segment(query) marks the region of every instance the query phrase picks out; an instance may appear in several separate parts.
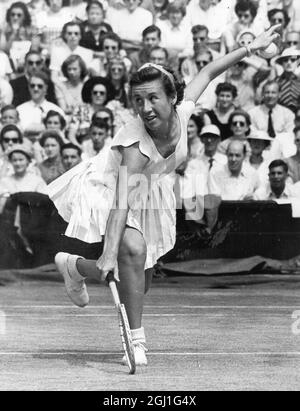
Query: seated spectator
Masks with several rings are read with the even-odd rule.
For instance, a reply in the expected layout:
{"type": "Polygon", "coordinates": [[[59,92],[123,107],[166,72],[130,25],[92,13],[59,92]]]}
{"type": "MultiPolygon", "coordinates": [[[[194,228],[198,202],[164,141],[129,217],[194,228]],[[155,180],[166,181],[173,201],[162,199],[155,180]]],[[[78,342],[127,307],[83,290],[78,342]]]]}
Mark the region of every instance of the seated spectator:
{"type": "Polygon", "coordinates": [[[185,171],[185,185],[191,186],[192,179],[196,184],[198,180],[194,177],[197,175],[201,175],[201,178],[205,179],[205,184],[207,187],[207,181],[209,173],[215,170],[222,168],[227,162],[226,156],[217,152],[218,145],[221,141],[221,137],[220,130],[214,125],[208,125],[204,126],[200,135],[201,140],[204,146],[204,151],[197,157],[190,160],[185,171]]]}
{"type": "Polygon", "coordinates": [[[188,122],[187,136],[188,138],[188,158],[194,158],[198,156],[203,150],[203,143],[201,142],[200,135],[202,129],[204,125],[204,122],[202,116],[196,115],[193,114],[190,118],[188,122]]]}
{"type": "Polygon", "coordinates": [[[206,121],[206,124],[212,124],[216,125],[219,129],[221,133],[221,140],[224,140],[228,138],[232,135],[232,131],[229,124],[229,119],[231,115],[236,109],[234,102],[238,94],[237,90],[235,86],[229,83],[220,83],[217,87],[215,93],[217,97],[217,102],[215,108],[207,112],[205,117],[206,121]]]}
{"type": "Polygon", "coordinates": [[[116,57],[109,61],[107,79],[111,86],[113,100],[119,101],[123,107],[127,108],[130,104],[127,94],[128,84],[128,76],[125,64],[122,58],[116,57]]]}
{"type": "Polygon", "coordinates": [[[192,35],[192,45],[187,49],[186,54],[190,56],[184,59],[181,65],[181,73],[184,78],[189,79],[193,79],[198,72],[197,66],[195,61],[195,57],[201,49],[207,48],[211,53],[214,60],[219,57],[220,57],[220,53],[210,48],[209,49],[208,34],[208,27],[199,24],[192,27],[191,31],[192,35]]]}
{"type": "Polygon", "coordinates": [[[64,117],[58,112],[53,110],[50,110],[47,114],[44,120],[44,124],[46,129],[49,130],[54,130],[59,132],[62,136],[64,135],[64,131],[66,127],[66,121],[64,117]]]}
{"type": "Polygon", "coordinates": [[[278,83],[275,81],[268,81],[264,86],[262,92],[262,103],[249,111],[252,123],[254,129],[259,130],[266,131],[271,138],[276,139],[280,146],[280,150],[284,158],[294,154],[295,150],[293,135],[295,115],[291,110],[283,106],[278,103],[280,92],[278,83]]]}
{"type": "Polygon", "coordinates": [[[63,27],[61,35],[62,41],[58,41],[57,43],[54,43],[51,49],[50,59],[50,63],[51,77],[54,82],[62,79],[63,75],[61,69],[64,62],[68,57],[72,55],[76,55],[80,56],[85,63],[85,64],[88,69],[91,65],[93,60],[94,54],[92,50],[83,47],[79,45],[81,37],[81,27],[79,23],[73,22],[67,22],[63,27]]]}
{"type": "Polygon", "coordinates": [[[300,101],[300,81],[296,74],[295,74],[299,66],[300,60],[300,51],[293,48],[287,48],[282,52],[281,56],[276,59],[277,63],[282,65],[283,69],[283,74],[275,79],[278,84],[280,91],[278,103],[290,109],[291,111],[296,112],[298,106],[300,101]]]}
{"type": "Polygon", "coordinates": [[[72,21],[72,15],[71,11],[68,7],[64,7],[64,0],[45,0],[49,8],[36,14],[37,27],[38,27],[40,33],[42,33],[42,43],[45,49],[49,51],[53,41],[57,40],[61,33],[63,26],[68,22],[72,21]]]}
{"type": "Polygon", "coordinates": [[[175,0],[167,6],[167,18],[164,20],[157,20],[156,25],[160,28],[161,32],[161,46],[167,49],[169,53],[169,57],[175,58],[176,56],[176,61],[181,58],[186,56],[186,48],[190,45],[191,41],[191,37],[190,28],[185,18],[186,13],[186,9],[183,4],[181,0],[175,0]]]}
{"type": "Polygon", "coordinates": [[[138,49],[141,45],[142,31],[147,27],[153,24],[153,17],[151,13],[140,6],[140,0],[124,0],[125,8],[117,9],[112,7],[108,7],[106,15],[106,20],[112,27],[114,31],[123,41],[123,45],[125,49],[133,50],[138,49]]]}
{"type": "Polygon", "coordinates": [[[268,11],[268,18],[271,26],[277,25],[281,25],[281,28],[278,29],[278,31],[281,35],[280,39],[279,39],[278,43],[280,43],[281,50],[284,46],[283,42],[287,32],[289,31],[290,18],[287,13],[285,9],[275,8],[268,11]]]}
{"type": "Polygon", "coordinates": [[[17,108],[20,118],[20,124],[23,130],[26,135],[35,135],[44,129],[43,120],[46,116],[49,111],[52,110],[59,112],[60,114],[64,116],[64,112],[56,105],[48,101],[47,101],[46,97],[48,84],[48,78],[46,74],[42,72],[34,74],[29,78],[29,88],[30,92],[31,100],[20,105],[17,108]]]}
{"type": "Polygon", "coordinates": [[[8,158],[12,165],[13,169],[13,174],[9,176],[5,177],[0,180],[0,195],[8,196],[15,193],[22,192],[38,192],[44,194],[46,194],[47,189],[45,188],[47,187],[43,179],[39,176],[33,173],[29,170],[29,166],[32,159],[32,154],[26,145],[22,144],[17,144],[9,150],[8,154],[8,158]]]}
{"type": "Polygon", "coordinates": [[[110,25],[104,21],[104,10],[103,6],[101,2],[97,0],[92,0],[88,2],[86,7],[87,21],[82,23],[82,37],[80,41],[80,46],[93,50],[95,52],[101,52],[101,38],[106,34],[113,31],[110,25]]]}
{"type": "Polygon", "coordinates": [[[165,48],[157,46],[158,47],[153,47],[151,51],[150,50],[149,62],[163,66],[168,66],[169,62],[168,60],[169,58],[168,52],[165,48]]]}
{"type": "Polygon", "coordinates": [[[82,144],[82,153],[83,151],[82,157],[84,161],[95,156],[103,149],[106,144],[110,145],[111,140],[109,137],[109,128],[108,123],[100,119],[96,119],[91,125],[89,129],[88,138],[82,144]]]}
{"type": "Polygon", "coordinates": [[[76,145],[71,143],[67,143],[62,146],[61,151],[61,155],[62,163],[65,169],[65,171],[67,171],[74,167],[81,162],[81,156],[82,152],[79,146],[76,145]]]}
{"type": "Polygon", "coordinates": [[[240,0],[236,2],[235,9],[235,13],[238,19],[237,21],[230,23],[224,33],[224,39],[227,51],[231,52],[235,49],[237,42],[237,38],[240,33],[241,32],[246,29],[250,29],[256,36],[260,34],[264,31],[264,27],[261,26],[261,24],[255,24],[255,19],[257,15],[258,7],[252,0],[240,0]]]}
{"type": "Polygon", "coordinates": [[[168,4],[169,4],[169,0],[152,0],[152,4],[153,8],[152,12],[155,25],[158,20],[163,20],[167,18],[166,15],[167,12],[166,12],[168,4]]]}
{"type": "Polygon", "coordinates": [[[54,130],[48,130],[43,132],[40,141],[40,145],[44,148],[45,152],[47,158],[42,162],[38,166],[42,177],[47,184],[49,184],[54,180],[65,172],[64,166],[63,166],[60,153],[63,142],[58,132],[54,130]]]}
{"type": "Polygon", "coordinates": [[[76,108],[83,104],[82,97],[81,95],[84,82],[88,74],[88,70],[84,61],[80,56],[73,54],[75,55],[71,55],[63,62],[61,70],[66,81],[61,80],[56,82],[55,87],[55,91],[57,99],[58,104],[65,113],[65,114],[70,115],[74,110],[76,108]]]}
{"type": "Polygon", "coordinates": [[[249,115],[246,111],[242,110],[235,110],[230,116],[228,121],[230,132],[231,130],[230,137],[223,141],[219,144],[218,151],[223,154],[226,154],[229,144],[233,141],[237,140],[242,142],[245,146],[247,156],[250,155],[250,147],[247,139],[250,133],[251,129],[251,119],[249,115]]]}
{"type": "Polygon", "coordinates": [[[21,132],[17,126],[12,124],[5,125],[1,130],[0,135],[0,179],[13,174],[13,169],[7,155],[8,151],[12,149],[15,145],[23,143],[23,137],[21,132]]]}
{"type": "Polygon", "coordinates": [[[19,115],[17,110],[14,105],[7,105],[1,108],[1,126],[4,126],[8,124],[13,124],[18,125],[19,123],[19,115]]]}
{"type": "Polygon", "coordinates": [[[40,45],[40,40],[37,34],[37,30],[31,25],[31,18],[27,7],[23,2],[20,1],[13,3],[7,11],[6,20],[6,24],[4,28],[0,30],[0,49],[8,53],[13,63],[15,71],[20,71],[24,68],[25,55],[30,49],[38,49],[40,45]]]}
{"type": "Polygon", "coordinates": [[[288,174],[288,167],[286,163],[282,160],[274,160],[269,166],[269,183],[265,186],[260,187],[254,194],[254,199],[264,201],[269,200],[286,199],[290,198],[295,197],[293,186],[287,184],[288,174]]]}
{"type": "Polygon", "coordinates": [[[160,28],[154,25],[150,25],[152,26],[147,27],[143,30],[142,37],[142,49],[133,52],[128,56],[132,63],[131,69],[131,73],[135,72],[145,63],[150,61],[150,53],[153,48],[159,46],[161,39],[161,32],[160,28]]]}
{"type": "Polygon", "coordinates": [[[257,131],[257,130],[249,135],[248,140],[250,146],[251,152],[250,156],[246,160],[247,163],[256,170],[261,184],[265,184],[268,179],[268,165],[270,164],[270,160],[267,160],[264,155],[266,150],[271,144],[272,140],[265,131],[257,131]]]}
{"type": "Polygon", "coordinates": [[[215,41],[220,39],[226,28],[230,20],[230,9],[228,6],[228,4],[223,1],[218,2],[210,0],[191,0],[187,7],[187,15],[186,17],[189,25],[192,27],[198,24],[207,26],[209,31],[209,39],[215,41]]]}
{"type": "Polygon", "coordinates": [[[235,201],[247,200],[252,198],[255,191],[258,189],[259,183],[258,177],[256,171],[246,165],[244,161],[246,157],[246,149],[244,143],[241,141],[231,141],[227,150],[227,164],[210,172],[208,179],[208,190],[209,194],[213,194],[219,196],[224,200],[235,201]]]}
{"type": "Polygon", "coordinates": [[[294,131],[295,137],[295,143],[297,150],[296,154],[286,159],[285,160],[288,166],[288,174],[291,178],[294,184],[300,181],[300,126],[297,126],[294,131]]]}
{"type": "MultiPolygon", "coordinates": [[[[210,83],[198,100],[196,104],[196,108],[195,112],[198,113],[203,110],[212,110],[215,106],[217,101],[215,91],[218,84],[224,82],[224,75],[220,75],[212,81],[210,83]]],[[[213,58],[212,53],[207,49],[202,49],[198,51],[197,55],[195,55],[195,62],[197,67],[198,73],[205,67],[212,62],[213,58]]],[[[189,82],[193,79],[183,79],[187,82],[189,82]]]]}
{"type": "Polygon", "coordinates": [[[285,42],[284,46],[286,47],[284,48],[295,48],[299,50],[300,48],[300,32],[298,31],[290,31],[286,33],[285,42]]]}
{"type": "MultiPolygon", "coordinates": [[[[24,74],[10,81],[12,87],[14,96],[13,99],[13,103],[16,107],[24,103],[29,101],[31,98],[28,82],[29,78],[34,74],[41,71],[46,71],[44,62],[40,53],[36,51],[29,51],[25,57],[25,67],[24,74]]],[[[49,78],[48,83],[46,98],[49,101],[55,104],[57,103],[54,89],[54,85],[49,78]]]]}
{"type": "Polygon", "coordinates": [[[122,57],[126,66],[128,72],[130,72],[131,66],[131,62],[128,58],[124,56],[124,52],[126,54],[122,48],[122,41],[120,37],[113,32],[105,34],[101,39],[100,46],[101,52],[97,52],[97,58],[95,58],[91,67],[90,71],[92,76],[100,76],[105,77],[108,72],[108,64],[111,59],[117,57],[122,57]]]}
{"type": "Polygon", "coordinates": [[[109,128],[109,137],[112,138],[113,138],[115,134],[114,129],[114,117],[113,113],[109,108],[105,107],[101,108],[93,114],[92,119],[92,123],[95,122],[96,119],[98,119],[102,120],[108,124],[109,128]]]}

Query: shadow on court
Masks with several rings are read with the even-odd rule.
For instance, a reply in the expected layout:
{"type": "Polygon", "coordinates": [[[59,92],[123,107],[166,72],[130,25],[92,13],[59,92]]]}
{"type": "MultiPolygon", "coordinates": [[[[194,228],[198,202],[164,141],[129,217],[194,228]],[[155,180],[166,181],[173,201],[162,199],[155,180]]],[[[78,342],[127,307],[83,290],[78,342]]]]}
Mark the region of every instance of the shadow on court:
{"type": "Polygon", "coordinates": [[[121,365],[122,352],[116,315],[108,287],[100,285],[89,284],[91,303],[86,309],[80,309],[72,305],[67,298],[61,281],[28,281],[23,277],[0,288],[0,390],[118,390],[122,391],[173,390],[300,390],[300,325],[297,321],[300,316],[300,276],[236,275],[212,277],[179,277],[156,280],[152,289],[145,302],[144,320],[149,350],[149,367],[139,368],[136,375],[130,376],[126,367],[121,365]]]}

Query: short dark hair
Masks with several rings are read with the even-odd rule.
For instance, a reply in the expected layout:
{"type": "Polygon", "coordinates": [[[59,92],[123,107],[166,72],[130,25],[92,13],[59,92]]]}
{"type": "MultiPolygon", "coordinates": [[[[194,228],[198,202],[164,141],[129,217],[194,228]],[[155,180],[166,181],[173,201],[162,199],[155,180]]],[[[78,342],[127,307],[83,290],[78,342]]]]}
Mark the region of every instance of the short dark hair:
{"type": "Polygon", "coordinates": [[[191,33],[194,34],[196,34],[202,31],[206,31],[208,35],[209,31],[209,30],[207,26],[198,24],[199,25],[194,25],[191,29],[191,33]]]}
{"type": "Polygon", "coordinates": [[[269,166],[269,171],[270,171],[274,168],[279,167],[283,167],[283,168],[286,174],[287,172],[288,174],[288,166],[286,162],[280,159],[278,159],[273,161],[272,161],[269,166]]]}
{"type": "Polygon", "coordinates": [[[9,104],[7,105],[6,105],[2,107],[0,112],[2,116],[6,111],[11,110],[15,110],[18,114],[18,112],[16,108],[13,104],[9,104]]]}
{"type": "Polygon", "coordinates": [[[167,71],[173,76],[175,82],[172,82],[168,76],[156,68],[151,66],[139,69],[140,70],[133,74],[129,82],[130,90],[129,94],[132,95],[132,91],[133,87],[152,81],[160,79],[163,85],[165,93],[169,97],[174,97],[175,93],[177,96],[177,100],[175,104],[174,103],[174,108],[182,102],[184,95],[185,83],[177,78],[176,74],[172,69],[165,67],[163,68],[167,71]]]}
{"type": "Polygon", "coordinates": [[[232,94],[233,98],[236,98],[238,94],[238,92],[236,86],[230,83],[226,82],[222,83],[219,83],[216,88],[215,94],[218,96],[220,93],[225,92],[229,92],[232,94]]]}
{"type": "Polygon", "coordinates": [[[72,143],[65,143],[67,144],[63,144],[61,148],[61,155],[65,149],[73,149],[77,151],[79,157],[81,156],[82,152],[81,148],[78,146],[72,143]]]}
{"type": "Polygon", "coordinates": [[[169,13],[176,12],[180,11],[183,17],[186,15],[186,8],[183,3],[179,0],[174,0],[174,2],[168,4],[166,10],[167,16],[169,13]]]}
{"type": "Polygon", "coordinates": [[[30,82],[32,78],[38,78],[42,80],[48,87],[50,79],[49,76],[43,71],[39,71],[35,73],[31,75],[30,74],[29,81],[30,82]]]}
{"type": "Polygon", "coordinates": [[[118,44],[118,49],[121,50],[122,48],[122,40],[117,34],[113,32],[110,32],[102,36],[103,37],[100,40],[99,47],[103,52],[103,48],[105,40],[108,39],[114,41],[118,44]]]}
{"type": "Polygon", "coordinates": [[[97,0],[89,0],[86,8],[86,12],[90,12],[88,11],[90,10],[92,6],[97,6],[104,12],[103,4],[99,1],[97,0]]]}
{"type": "Polygon", "coordinates": [[[265,92],[265,91],[268,86],[277,85],[277,86],[280,91],[280,86],[278,82],[274,79],[275,80],[270,80],[266,82],[263,86],[262,91],[265,92]]]}
{"type": "Polygon", "coordinates": [[[235,116],[244,116],[245,119],[248,127],[249,129],[246,134],[247,136],[250,134],[251,130],[250,131],[251,122],[251,118],[249,114],[245,111],[241,109],[238,109],[231,113],[231,114],[228,121],[229,127],[233,126],[232,125],[233,120],[235,116]]]}
{"type": "Polygon", "coordinates": [[[64,117],[58,112],[54,110],[49,110],[49,111],[46,116],[43,122],[46,127],[47,121],[48,123],[49,118],[58,116],[61,126],[61,130],[65,129],[66,125],[66,121],[64,117]]]}
{"type": "Polygon", "coordinates": [[[257,16],[258,7],[257,6],[252,0],[238,0],[235,7],[235,12],[237,16],[238,14],[238,13],[247,11],[249,10],[253,19],[257,16]]]}
{"type": "Polygon", "coordinates": [[[99,118],[96,118],[91,124],[89,130],[90,130],[94,127],[101,128],[99,129],[104,129],[108,132],[110,128],[107,122],[99,118]]]}
{"type": "Polygon", "coordinates": [[[62,70],[63,75],[67,78],[68,78],[68,74],[67,69],[68,71],[68,66],[73,63],[78,62],[80,67],[81,73],[82,74],[80,76],[83,81],[88,74],[88,70],[86,65],[84,61],[81,56],[74,54],[72,54],[63,62],[61,70],[62,70]]]}
{"type": "Polygon", "coordinates": [[[154,33],[157,33],[160,40],[161,36],[161,31],[159,27],[155,25],[151,25],[147,27],[143,30],[142,35],[143,40],[148,34],[154,33]]]}
{"type": "Polygon", "coordinates": [[[27,53],[26,53],[25,57],[25,61],[26,63],[28,59],[31,55],[35,55],[39,56],[39,57],[42,61],[42,57],[40,52],[36,50],[31,50],[27,53]]]}
{"type": "Polygon", "coordinates": [[[66,40],[66,32],[69,27],[77,26],[79,28],[81,36],[81,38],[83,34],[83,30],[82,27],[80,23],[75,21],[72,21],[65,23],[62,29],[61,36],[61,37],[65,42],[66,40]]]}

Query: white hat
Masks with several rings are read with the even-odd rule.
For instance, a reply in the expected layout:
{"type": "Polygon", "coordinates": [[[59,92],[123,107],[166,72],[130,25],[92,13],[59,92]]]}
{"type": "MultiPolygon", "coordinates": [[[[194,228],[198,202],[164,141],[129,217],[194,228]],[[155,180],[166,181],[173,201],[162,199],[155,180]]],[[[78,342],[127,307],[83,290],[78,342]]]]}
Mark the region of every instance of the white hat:
{"type": "Polygon", "coordinates": [[[271,138],[266,131],[259,130],[255,130],[246,138],[249,139],[261,140],[268,141],[273,141],[274,139],[275,138],[271,138]]]}
{"type": "Polygon", "coordinates": [[[212,124],[213,125],[208,125],[203,127],[201,131],[200,136],[201,138],[204,135],[208,134],[215,135],[217,137],[221,137],[221,135],[220,131],[218,127],[212,124]]]}
{"type": "Polygon", "coordinates": [[[286,58],[287,57],[291,57],[295,56],[299,58],[300,58],[300,50],[299,50],[295,48],[289,47],[291,48],[285,48],[287,49],[283,50],[282,54],[276,59],[276,63],[281,64],[282,64],[282,60],[286,58]]]}

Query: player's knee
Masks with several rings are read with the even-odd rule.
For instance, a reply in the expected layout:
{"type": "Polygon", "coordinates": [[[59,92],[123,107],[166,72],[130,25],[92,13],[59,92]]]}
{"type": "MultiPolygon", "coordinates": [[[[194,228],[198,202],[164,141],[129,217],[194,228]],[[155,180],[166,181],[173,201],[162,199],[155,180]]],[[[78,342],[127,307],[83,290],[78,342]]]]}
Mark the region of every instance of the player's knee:
{"type": "Polygon", "coordinates": [[[134,239],[127,236],[122,243],[120,249],[120,255],[123,257],[128,257],[134,259],[144,259],[146,255],[146,249],[145,245],[143,241],[138,242],[134,239]]]}

